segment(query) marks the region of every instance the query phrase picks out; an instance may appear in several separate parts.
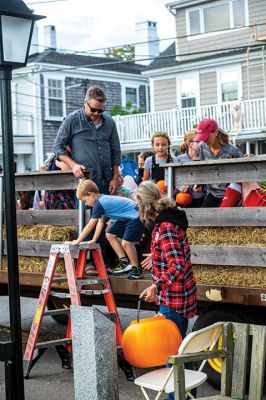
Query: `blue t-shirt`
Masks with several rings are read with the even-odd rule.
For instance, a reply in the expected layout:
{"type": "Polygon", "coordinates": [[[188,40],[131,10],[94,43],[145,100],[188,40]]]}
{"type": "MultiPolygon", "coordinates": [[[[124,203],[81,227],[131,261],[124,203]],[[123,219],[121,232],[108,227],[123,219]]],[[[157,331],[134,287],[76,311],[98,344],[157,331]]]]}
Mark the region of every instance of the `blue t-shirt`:
{"type": "Polygon", "coordinates": [[[99,219],[103,215],[109,218],[117,220],[135,219],[139,217],[139,216],[135,202],[132,200],[124,197],[107,195],[101,194],[98,198],[93,207],[91,219],[99,219]]]}

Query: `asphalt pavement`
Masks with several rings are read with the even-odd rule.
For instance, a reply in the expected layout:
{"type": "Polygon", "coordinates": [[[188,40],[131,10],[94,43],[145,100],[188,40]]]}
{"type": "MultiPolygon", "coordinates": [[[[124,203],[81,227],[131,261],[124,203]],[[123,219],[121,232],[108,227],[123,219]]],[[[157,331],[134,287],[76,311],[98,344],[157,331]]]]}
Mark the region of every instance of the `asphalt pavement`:
{"type": "MultiPolygon", "coordinates": [[[[74,389],[73,370],[61,369],[61,361],[55,350],[51,348],[46,351],[31,371],[30,378],[24,381],[25,385],[25,400],[76,400],[74,394],[74,389]]],[[[36,303],[36,299],[21,298],[22,329],[23,347],[25,346],[35,310],[36,303]]],[[[127,381],[123,371],[119,368],[119,396],[120,400],[143,400],[144,398],[139,387],[132,382],[127,381]]],[[[8,298],[4,296],[0,296],[0,341],[9,340],[9,315],[8,298]]],[[[65,327],[57,323],[50,317],[45,317],[42,327],[42,334],[46,337],[64,336],[65,331],[65,327]]],[[[136,319],[136,310],[118,308],[123,330],[129,324],[131,320],[136,319]]],[[[211,387],[208,383],[204,383],[198,391],[198,396],[204,396],[217,394],[217,391],[211,387]]],[[[0,400],[5,400],[4,364],[0,362],[0,400]]],[[[148,311],[142,311],[141,316],[143,318],[154,315],[154,312],[148,311]]],[[[136,368],[134,371],[137,377],[145,372],[136,368]]]]}

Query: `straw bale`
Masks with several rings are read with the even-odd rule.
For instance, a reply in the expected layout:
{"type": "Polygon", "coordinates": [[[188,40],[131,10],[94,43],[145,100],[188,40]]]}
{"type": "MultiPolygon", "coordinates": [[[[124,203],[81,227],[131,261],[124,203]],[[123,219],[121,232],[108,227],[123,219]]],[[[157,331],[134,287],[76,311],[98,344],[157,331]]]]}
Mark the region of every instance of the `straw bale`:
{"type": "MultiPolygon", "coordinates": [[[[18,225],[17,228],[18,240],[33,240],[60,241],[73,240],[77,238],[77,227],[73,226],[62,226],[40,225],[18,225]]],[[[3,232],[4,240],[5,238],[5,229],[3,232]]]]}
{"type": "Polygon", "coordinates": [[[206,245],[243,246],[262,247],[266,245],[266,227],[217,227],[213,228],[207,227],[190,227],[187,232],[188,236],[189,243],[195,245],[206,245]]]}
{"type": "MultiPolygon", "coordinates": [[[[35,257],[19,256],[18,263],[19,261],[19,272],[23,272],[44,273],[47,267],[48,259],[49,258],[43,257],[35,257]]],[[[64,262],[63,258],[59,258],[57,262],[56,269],[56,273],[60,273],[65,272],[65,269],[64,262]]],[[[3,257],[2,264],[2,269],[5,270],[7,269],[7,261],[6,257],[3,257]]]]}
{"type": "Polygon", "coordinates": [[[199,285],[200,284],[231,286],[257,287],[262,288],[266,288],[266,268],[260,267],[236,266],[227,266],[197,265],[193,265],[193,271],[195,275],[196,281],[199,285]]]}

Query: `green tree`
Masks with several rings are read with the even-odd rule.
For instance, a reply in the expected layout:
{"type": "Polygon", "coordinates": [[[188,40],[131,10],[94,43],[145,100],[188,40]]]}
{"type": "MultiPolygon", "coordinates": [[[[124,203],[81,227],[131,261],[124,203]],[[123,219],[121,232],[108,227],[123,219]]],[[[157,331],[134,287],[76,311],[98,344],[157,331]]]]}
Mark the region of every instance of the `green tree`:
{"type": "Polygon", "coordinates": [[[122,105],[117,105],[113,106],[113,107],[110,112],[111,116],[120,115],[124,115],[139,114],[140,112],[141,111],[137,108],[132,107],[132,103],[129,101],[128,101],[125,107],[121,106],[122,105]]]}
{"type": "Polygon", "coordinates": [[[113,48],[108,48],[105,52],[105,54],[107,57],[119,59],[129,61],[133,61],[135,56],[134,51],[134,46],[130,45],[125,45],[125,46],[113,48]]]}

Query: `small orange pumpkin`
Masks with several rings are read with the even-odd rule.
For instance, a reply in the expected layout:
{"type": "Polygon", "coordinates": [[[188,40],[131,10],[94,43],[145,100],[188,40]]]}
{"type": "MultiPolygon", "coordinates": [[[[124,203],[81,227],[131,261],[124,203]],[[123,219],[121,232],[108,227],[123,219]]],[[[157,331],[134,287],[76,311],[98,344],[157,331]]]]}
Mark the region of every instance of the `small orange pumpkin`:
{"type": "Polygon", "coordinates": [[[190,193],[180,192],[176,194],[176,203],[179,205],[190,205],[192,202],[192,197],[190,193]]]}
{"type": "Polygon", "coordinates": [[[167,363],[167,357],[171,355],[177,354],[178,349],[182,341],[182,336],[175,323],[168,319],[162,315],[143,319],[139,321],[132,321],[123,334],[122,341],[123,352],[126,359],[133,366],[140,368],[148,368],[163,365],[167,363]]]}
{"type": "Polygon", "coordinates": [[[159,180],[156,184],[158,188],[159,188],[162,193],[167,193],[167,186],[165,185],[165,181],[163,180],[159,180]]]}

